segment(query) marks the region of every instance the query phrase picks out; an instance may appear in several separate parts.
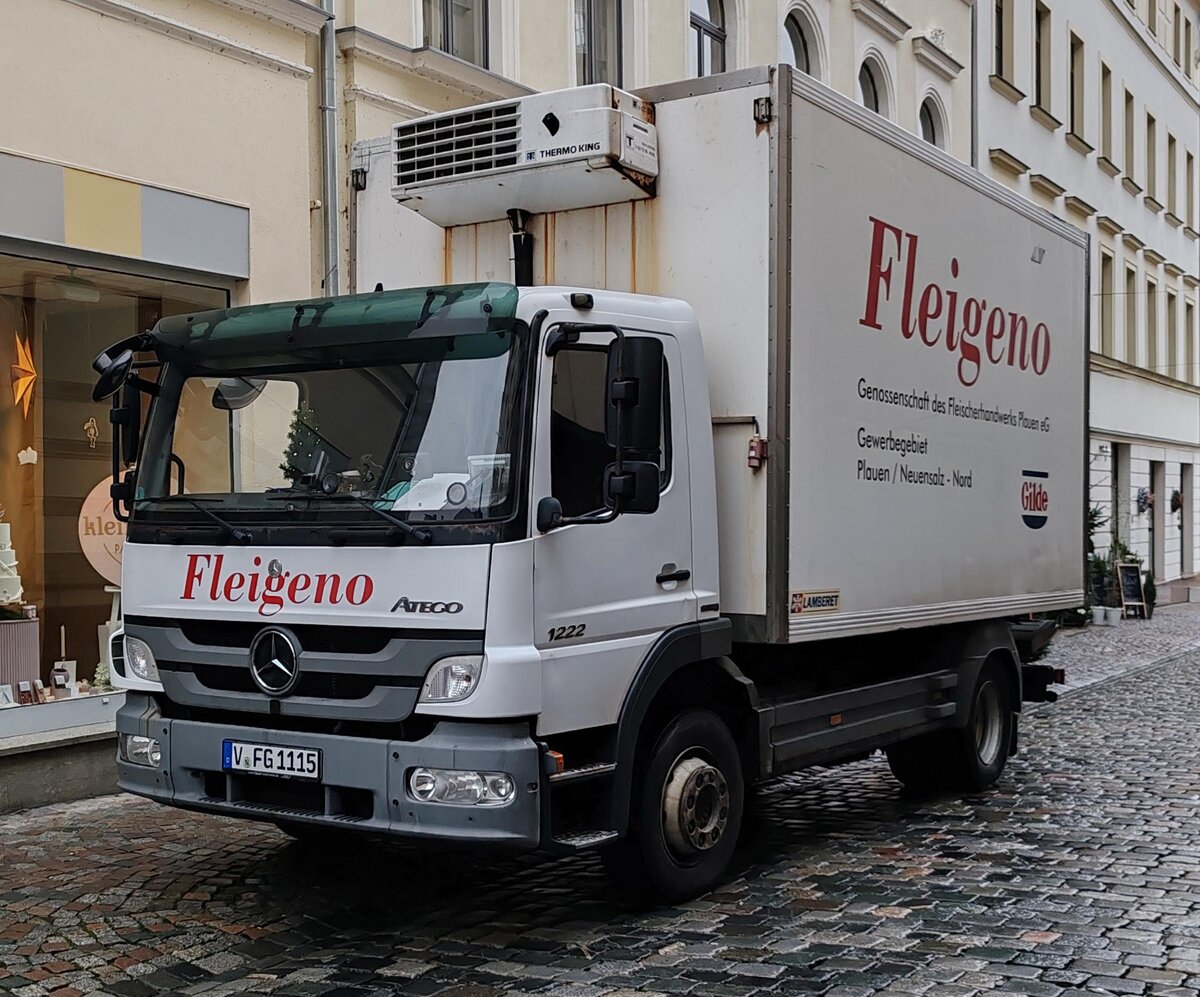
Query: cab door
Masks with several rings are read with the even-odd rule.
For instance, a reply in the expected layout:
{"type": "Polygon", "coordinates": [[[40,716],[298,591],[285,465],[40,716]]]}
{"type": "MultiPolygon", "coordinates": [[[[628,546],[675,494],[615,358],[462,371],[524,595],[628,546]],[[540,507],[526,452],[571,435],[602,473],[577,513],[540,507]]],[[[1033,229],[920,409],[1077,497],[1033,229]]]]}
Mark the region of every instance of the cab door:
{"type": "MultiPolygon", "coordinates": [[[[543,659],[543,707],[539,727],[542,734],[614,723],[630,681],[652,644],[666,630],[697,618],[691,575],[692,540],[684,393],[678,343],[671,336],[660,336],[664,356],[658,510],[650,514],[626,513],[607,523],[567,525],[534,537],[534,637],[543,659]]],[[[608,395],[607,348],[614,338],[608,333],[583,333],[578,341],[548,357],[541,351],[536,433],[533,508],[548,494],[561,501],[564,518],[604,512],[603,475],[616,454],[605,441],[604,418],[608,395]]],[[[653,334],[627,328],[628,337],[653,334]]]]}

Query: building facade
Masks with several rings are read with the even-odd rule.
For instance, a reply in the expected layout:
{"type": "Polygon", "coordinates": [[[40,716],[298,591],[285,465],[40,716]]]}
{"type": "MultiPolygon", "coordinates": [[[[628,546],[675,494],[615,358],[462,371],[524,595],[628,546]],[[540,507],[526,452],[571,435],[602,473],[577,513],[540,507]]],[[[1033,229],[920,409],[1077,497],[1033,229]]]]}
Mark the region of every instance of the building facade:
{"type": "Polygon", "coordinates": [[[1090,499],[1106,523],[1096,534],[1097,551],[1104,554],[1116,540],[1133,550],[1160,581],[1177,582],[1171,594],[1180,599],[1198,564],[1196,477],[1200,454],[1200,306],[1200,223],[1198,219],[1200,135],[1200,5],[1191,0],[999,0],[980,21],[979,122],[982,169],[1089,232],[1092,240],[1090,330],[1090,499]]]}

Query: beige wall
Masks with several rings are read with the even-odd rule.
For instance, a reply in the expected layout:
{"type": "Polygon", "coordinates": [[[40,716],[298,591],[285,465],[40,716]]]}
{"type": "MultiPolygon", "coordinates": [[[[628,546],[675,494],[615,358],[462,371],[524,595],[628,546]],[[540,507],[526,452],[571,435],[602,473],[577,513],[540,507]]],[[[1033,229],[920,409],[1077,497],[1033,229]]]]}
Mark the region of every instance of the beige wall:
{"type": "MultiPolygon", "coordinates": [[[[18,154],[47,159],[250,207],[251,286],[243,291],[258,300],[305,295],[311,290],[309,202],[317,188],[310,155],[318,142],[309,108],[312,100],[310,75],[256,65],[58,0],[5,0],[7,22],[29,25],[28,30],[0,32],[0,89],[7,94],[0,146],[18,154]]],[[[311,71],[311,54],[304,33],[212,3],[158,0],[155,11],[311,71]]]]}

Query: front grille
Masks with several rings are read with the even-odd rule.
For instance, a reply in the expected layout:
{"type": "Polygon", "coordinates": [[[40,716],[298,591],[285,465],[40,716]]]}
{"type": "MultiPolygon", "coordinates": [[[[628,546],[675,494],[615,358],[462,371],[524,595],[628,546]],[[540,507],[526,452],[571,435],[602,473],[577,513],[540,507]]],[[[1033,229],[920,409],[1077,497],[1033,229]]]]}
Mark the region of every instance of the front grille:
{"type": "Polygon", "coordinates": [[[393,132],[394,182],[395,186],[406,186],[424,181],[471,174],[516,165],[520,135],[518,105],[512,103],[451,114],[397,125],[393,132]]]}
{"type": "MultiPolygon", "coordinates": [[[[420,677],[350,674],[331,672],[302,672],[295,687],[288,695],[335,700],[358,700],[367,697],[377,686],[416,687],[422,683],[420,677]]],[[[252,679],[249,668],[192,664],[181,662],[160,662],[160,668],[167,671],[191,672],[204,687],[213,690],[246,693],[262,693],[252,679]]]]}
{"type": "MultiPolygon", "coordinates": [[[[376,654],[383,650],[397,634],[394,629],[383,627],[359,627],[328,625],[295,625],[287,628],[297,636],[302,650],[312,652],[353,654],[376,654]]],[[[210,646],[248,648],[266,624],[257,622],[189,620],[179,620],[178,625],[185,638],[193,644],[210,646]]]]}

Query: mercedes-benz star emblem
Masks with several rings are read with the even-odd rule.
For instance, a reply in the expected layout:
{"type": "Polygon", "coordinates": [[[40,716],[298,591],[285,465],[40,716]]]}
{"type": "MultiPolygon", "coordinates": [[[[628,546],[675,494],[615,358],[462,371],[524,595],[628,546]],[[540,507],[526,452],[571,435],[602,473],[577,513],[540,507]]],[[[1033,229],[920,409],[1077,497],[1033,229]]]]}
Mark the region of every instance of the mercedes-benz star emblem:
{"type": "Polygon", "coordinates": [[[263,692],[273,696],[282,696],[291,690],[299,676],[296,647],[288,634],[278,629],[265,629],[256,636],[250,648],[250,668],[254,681],[263,692]]]}

